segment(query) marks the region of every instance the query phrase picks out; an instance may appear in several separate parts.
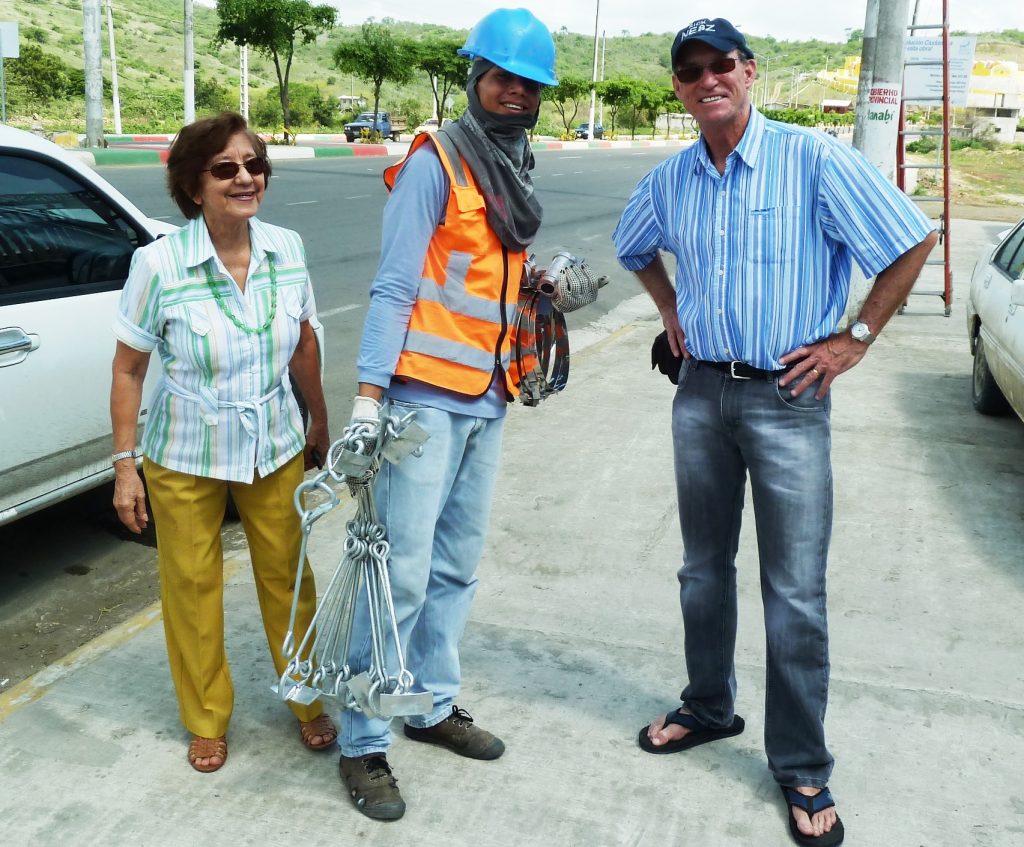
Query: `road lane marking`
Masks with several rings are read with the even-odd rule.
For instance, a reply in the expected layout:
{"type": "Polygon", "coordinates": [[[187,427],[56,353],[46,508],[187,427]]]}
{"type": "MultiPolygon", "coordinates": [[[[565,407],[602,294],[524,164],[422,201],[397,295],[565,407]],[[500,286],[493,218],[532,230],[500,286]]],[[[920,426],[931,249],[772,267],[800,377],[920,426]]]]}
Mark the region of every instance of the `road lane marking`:
{"type": "Polygon", "coordinates": [[[574,155],[576,156],[561,156],[558,158],[563,159],[578,159],[583,157],[579,155],[574,155]]]}
{"type": "Polygon", "coordinates": [[[285,204],[288,206],[292,206],[314,204],[316,204],[320,201],[314,200],[307,201],[298,201],[285,204]]]}
{"type": "Polygon", "coordinates": [[[368,198],[372,195],[356,195],[350,196],[343,198],[347,200],[363,199],[368,198]]]}
{"type": "Polygon", "coordinates": [[[554,173],[550,175],[553,177],[555,177],[565,175],[562,173],[554,173]]]}
{"type": "Polygon", "coordinates": [[[321,319],[327,318],[342,313],[362,308],[360,304],[351,304],[319,312],[317,316],[321,319]]]}
{"type": "Polygon", "coordinates": [[[584,237],[580,240],[587,242],[603,237],[601,234],[597,234],[589,236],[584,237]]]}

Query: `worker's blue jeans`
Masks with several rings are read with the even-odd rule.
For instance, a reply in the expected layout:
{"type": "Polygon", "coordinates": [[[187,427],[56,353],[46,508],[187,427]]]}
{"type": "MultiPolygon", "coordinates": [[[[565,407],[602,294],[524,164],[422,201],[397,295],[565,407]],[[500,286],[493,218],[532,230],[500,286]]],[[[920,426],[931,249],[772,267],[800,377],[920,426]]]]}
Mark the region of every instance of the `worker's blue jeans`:
{"type": "MultiPolygon", "coordinates": [[[[432,727],[450,714],[461,684],[459,646],[476,588],[475,574],[483,549],[500,455],[504,418],[488,419],[451,413],[427,406],[392,400],[393,411],[402,415],[414,409],[417,421],[430,435],[421,456],[408,456],[396,465],[385,462],[375,481],[374,494],[379,516],[386,527],[391,546],[389,572],[400,639],[406,653],[407,666],[415,677],[414,692],[432,691],[434,708],[428,715],[405,718],[411,726],[432,727]]],[[[344,756],[352,757],[386,751],[390,742],[389,721],[346,710],[341,714],[339,743],[344,756]]],[[[361,593],[353,631],[350,664],[355,674],[370,667],[371,645],[365,593],[361,593]]],[[[397,675],[397,657],[390,655],[387,660],[388,672],[397,675]]]]}
{"type": "Polygon", "coordinates": [[[673,404],[672,424],[679,512],[684,549],[683,567],[678,571],[688,683],[682,694],[683,705],[701,721],[717,728],[733,722],[736,694],[734,656],[737,622],[736,561],[747,476],[749,472],[756,526],[767,649],[765,747],[772,774],[782,785],[825,786],[834,763],[823,738],[829,676],[826,604],[826,565],[833,511],[829,396],[815,400],[816,385],[794,398],[773,379],[740,380],[691,360],[683,363],[673,404]]]}

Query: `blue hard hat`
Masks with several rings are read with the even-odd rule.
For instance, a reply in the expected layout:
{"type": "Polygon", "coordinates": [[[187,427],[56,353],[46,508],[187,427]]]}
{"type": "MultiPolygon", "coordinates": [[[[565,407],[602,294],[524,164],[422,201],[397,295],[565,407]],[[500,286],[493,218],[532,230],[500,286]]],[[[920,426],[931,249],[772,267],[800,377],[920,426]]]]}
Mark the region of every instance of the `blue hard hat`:
{"type": "Polygon", "coordinates": [[[458,54],[472,59],[483,58],[516,75],[550,86],[559,84],[555,74],[555,46],[549,29],[526,8],[512,9],[498,9],[488,14],[472,29],[458,54]]]}

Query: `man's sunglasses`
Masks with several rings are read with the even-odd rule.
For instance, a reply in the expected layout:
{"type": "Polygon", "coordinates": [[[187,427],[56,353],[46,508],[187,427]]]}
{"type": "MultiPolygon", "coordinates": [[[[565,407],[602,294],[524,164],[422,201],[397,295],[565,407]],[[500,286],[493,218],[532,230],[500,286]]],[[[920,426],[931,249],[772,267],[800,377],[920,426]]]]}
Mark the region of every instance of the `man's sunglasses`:
{"type": "Polygon", "coordinates": [[[233,179],[238,175],[240,168],[244,167],[251,176],[255,177],[266,173],[268,164],[265,158],[253,157],[240,164],[233,161],[219,162],[206,169],[213,177],[219,180],[228,180],[233,179]]]}
{"type": "Polygon", "coordinates": [[[706,68],[718,77],[732,72],[736,68],[737,59],[733,57],[723,57],[708,63],[699,65],[688,65],[675,69],[675,75],[680,83],[687,84],[695,83],[703,77],[706,68]]]}

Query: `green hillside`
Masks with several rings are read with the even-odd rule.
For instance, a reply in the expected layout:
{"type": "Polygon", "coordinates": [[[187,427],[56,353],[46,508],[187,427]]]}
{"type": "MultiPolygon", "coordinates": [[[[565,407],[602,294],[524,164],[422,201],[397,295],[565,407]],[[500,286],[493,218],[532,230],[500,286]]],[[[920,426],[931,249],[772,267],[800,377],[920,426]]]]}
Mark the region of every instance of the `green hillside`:
{"type": "MultiPolygon", "coordinates": [[[[182,25],[180,0],[114,0],[114,13],[121,103],[125,131],[176,130],[182,120],[182,25]]],[[[42,124],[46,129],[84,129],[84,104],[81,94],[82,42],[82,0],[0,0],[0,21],[18,21],[22,52],[41,51],[50,71],[66,80],[49,92],[26,84],[18,75],[14,60],[8,60],[8,122],[17,125],[42,124]]],[[[292,70],[293,98],[304,111],[306,128],[331,127],[342,118],[333,105],[338,95],[370,95],[370,85],[334,69],[330,60],[334,44],[357,27],[338,27],[309,45],[297,48],[292,70]]],[[[791,96],[811,102],[828,93],[809,80],[815,71],[860,52],[860,33],[855,31],[847,43],[812,41],[779,41],[771,37],[750,36],[752,49],[770,60],[771,82],[770,100],[785,101],[791,96]]],[[[198,112],[237,106],[239,75],[237,46],[215,47],[216,10],[195,6],[195,46],[198,112]]],[[[604,78],[627,77],[668,85],[671,32],[610,36],[603,45],[604,78]]],[[[250,53],[251,113],[264,128],[272,128],[277,79],[270,59],[250,53]]],[[[590,78],[593,60],[593,37],[562,30],[556,33],[559,74],[590,78]]],[[[427,77],[422,74],[400,89],[385,84],[381,97],[385,107],[417,119],[429,113],[431,100],[427,77]]],[[[1024,32],[1008,31],[979,35],[978,57],[1008,59],[1024,63],[1024,32]]],[[[414,40],[457,32],[445,27],[385,20],[396,32],[414,40]]],[[[104,13],[103,48],[107,99],[106,122],[111,123],[106,24],[104,13]]]]}

